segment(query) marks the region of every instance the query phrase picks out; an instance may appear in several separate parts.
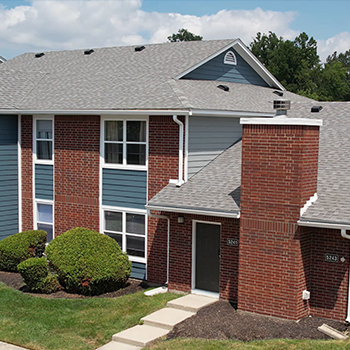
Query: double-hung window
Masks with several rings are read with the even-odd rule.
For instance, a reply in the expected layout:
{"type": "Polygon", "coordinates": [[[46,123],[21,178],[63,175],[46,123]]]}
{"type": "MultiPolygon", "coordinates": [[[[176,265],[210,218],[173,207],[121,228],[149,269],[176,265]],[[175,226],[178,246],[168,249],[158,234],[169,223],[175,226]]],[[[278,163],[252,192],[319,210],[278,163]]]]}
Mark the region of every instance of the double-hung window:
{"type": "Polygon", "coordinates": [[[147,150],[147,122],[143,120],[104,120],[104,164],[111,164],[127,166],[146,166],[147,150]]]}
{"type": "Polygon", "coordinates": [[[47,232],[47,242],[49,242],[54,238],[53,229],[53,205],[50,203],[42,203],[36,202],[37,208],[37,212],[36,219],[37,229],[40,230],[47,232]]]}
{"type": "Polygon", "coordinates": [[[40,162],[52,162],[53,158],[53,119],[35,119],[35,134],[36,160],[40,162]]]}
{"type": "Polygon", "coordinates": [[[145,249],[146,239],[145,241],[146,233],[146,214],[136,213],[125,211],[116,211],[104,210],[104,233],[116,240],[119,245],[122,249],[125,252],[130,256],[131,260],[143,262],[146,256],[145,249]]]}

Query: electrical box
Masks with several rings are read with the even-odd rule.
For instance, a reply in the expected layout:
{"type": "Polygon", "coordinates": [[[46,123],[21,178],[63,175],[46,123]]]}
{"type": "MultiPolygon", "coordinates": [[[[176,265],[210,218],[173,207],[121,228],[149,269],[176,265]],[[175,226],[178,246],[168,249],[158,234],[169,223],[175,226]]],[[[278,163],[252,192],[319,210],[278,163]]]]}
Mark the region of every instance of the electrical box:
{"type": "Polygon", "coordinates": [[[310,298],[310,292],[306,290],[305,289],[302,293],[302,299],[305,300],[309,300],[310,298]]]}

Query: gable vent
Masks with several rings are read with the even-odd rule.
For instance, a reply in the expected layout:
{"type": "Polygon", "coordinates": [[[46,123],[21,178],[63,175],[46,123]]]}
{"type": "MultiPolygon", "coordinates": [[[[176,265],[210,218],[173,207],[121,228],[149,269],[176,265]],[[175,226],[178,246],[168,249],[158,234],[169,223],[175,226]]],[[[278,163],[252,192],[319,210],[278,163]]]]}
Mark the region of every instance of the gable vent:
{"type": "Polygon", "coordinates": [[[311,112],[313,113],[317,113],[319,112],[324,108],[321,106],[314,106],[311,108],[311,112]]]}
{"type": "Polygon", "coordinates": [[[45,55],[42,51],[41,53],[37,53],[35,54],[35,58],[40,58],[45,55]]]}
{"type": "Polygon", "coordinates": [[[217,87],[222,90],[228,92],[229,91],[229,87],[226,85],[218,85],[217,87]]]}
{"type": "Polygon", "coordinates": [[[89,55],[95,51],[92,49],[87,49],[89,50],[85,50],[84,53],[85,55],[89,55]]]}
{"type": "Polygon", "coordinates": [[[145,48],[145,46],[138,46],[136,47],[135,48],[135,52],[139,52],[144,50],[145,48]]]}
{"type": "Polygon", "coordinates": [[[283,96],[283,92],[281,91],[276,91],[278,90],[272,92],[277,95],[282,97],[283,96]]]}
{"type": "Polygon", "coordinates": [[[224,64],[235,65],[237,65],[237,62],[235,54],[234,55],[233,51],[228,51],[225,56],[224,59],[224,64]]]}

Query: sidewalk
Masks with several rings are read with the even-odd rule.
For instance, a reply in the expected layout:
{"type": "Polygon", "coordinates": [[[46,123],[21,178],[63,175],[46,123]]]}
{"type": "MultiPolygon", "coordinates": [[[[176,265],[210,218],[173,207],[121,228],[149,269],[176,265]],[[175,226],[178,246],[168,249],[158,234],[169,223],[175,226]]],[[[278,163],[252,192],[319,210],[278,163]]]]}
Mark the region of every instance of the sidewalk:
{"type": "Polygon", "coordinates": [[[0,350],[27,350],[27,349],[20,347],[10,344],[5,343],[0,341],[0,350]]]}

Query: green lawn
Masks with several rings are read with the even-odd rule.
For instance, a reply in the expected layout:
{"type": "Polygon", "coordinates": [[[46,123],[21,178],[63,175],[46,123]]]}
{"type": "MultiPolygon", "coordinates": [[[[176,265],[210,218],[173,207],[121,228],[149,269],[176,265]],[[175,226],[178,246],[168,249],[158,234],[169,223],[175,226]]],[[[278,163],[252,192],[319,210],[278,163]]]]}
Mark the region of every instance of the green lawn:
{"type": "Polygon", "coordinates": [[[0,282],[0,340],[35,350],[62,350],[95,349],[111,340],[113,334],[137,324],[141,318],[150,313],[165,306],[168,301],[178,297],[178,294],[161,294],[151,297],[147,297],[141,292],[116,298],[58,299],[47,299],[26,295],[5,285],[0,282]]]}
{"type": "Polygon", "coordinates": [[[334,350],[350,350],[350,341],[336,341],[328,340],[330,341],[318,340],[282,340],[284,339],[262,341],[244,342],[211,340],[195,339],[182,339],[178,338],[170,341],[162,341],[158,342],[144,349],[153,350],[334,350]]]}

